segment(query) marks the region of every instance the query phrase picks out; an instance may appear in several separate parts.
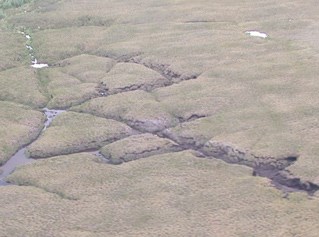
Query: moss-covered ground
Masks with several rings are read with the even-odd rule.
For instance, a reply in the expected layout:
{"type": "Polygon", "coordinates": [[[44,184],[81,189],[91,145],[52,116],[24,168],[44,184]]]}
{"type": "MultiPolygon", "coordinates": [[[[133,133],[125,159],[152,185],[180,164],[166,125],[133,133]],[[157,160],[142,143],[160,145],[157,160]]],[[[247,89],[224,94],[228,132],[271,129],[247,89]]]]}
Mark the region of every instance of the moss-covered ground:
{"type": "Polygon", "coordinates": [[[39,158],[33,163],[20,167],[6,179],[12,185],[0,186],[0,236],[226,236],[246,237],[251,236],[318,237],[318,203],[319,174],[318,143],[319,127],[318,92],[319,86],[318,5],[315,1],[261,0],[254,1],[164,0],[82,0],[0,1],[0,164],[4,163],[20,148],[26,146],[28,157],[39,158]],[[301,181],[314,188],[311,196],[304,192],[284,193],[271,183],[281,171],[289,175],[291,181],[301,181]],[[42,108],[67,110],[57,116],[49,127],[41,133],[45,118],[42,108]],[[259,163],[274,169],[275,175],[267,178],[255,177],[259,163]],[[32,56],[37,57],[39,63],[47,63],[48,67],[40,69],[30,67],[32,56]],[[268,34],[267,38],[253,37],[244,32],[253,30],[268,34]],[[299,154],[299,158],[282,160],[288,154],[299,154]],[[247,158],[245,152],[256,155],[247,158]],[[236,153],[227,152],[234,148],[236,153]],[[244,157],[241,163],[238,157],[244,157]]]}

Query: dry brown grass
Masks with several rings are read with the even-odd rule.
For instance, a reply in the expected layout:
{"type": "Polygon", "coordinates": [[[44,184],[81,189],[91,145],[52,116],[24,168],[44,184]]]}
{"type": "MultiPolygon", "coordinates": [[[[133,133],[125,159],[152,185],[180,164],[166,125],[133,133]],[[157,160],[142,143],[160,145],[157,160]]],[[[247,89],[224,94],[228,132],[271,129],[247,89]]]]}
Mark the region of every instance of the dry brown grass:
{"type": "Polygon", "coordinates": [[[47,104],[48,100],[44,92],[42,94],[41,84],[38,79],[36,71],[30,67],[29,68],[25,67],[20,67],[11,69],[0,72],[0,99],[3,100],[11,101],[27,105],[32,107],[39,108],[43,107],[47,104]]]}
{"type": "Polygon", "coordinates": [[[150,90],[157,87],[161,87],[167,85],[169,82],[169,80],[165,78],[157,72],[146,67],[138,64],[132,63],[117,63],[108,74],[103,77],[101,81],[103,82],[108,89],[110,94],[123,92],[131,90],[139,89],[150,90]]]}
{"type": "MultiPolygon", "coordinates": [[[[32,74],[32,70],[22,67],[0,72],[1,99],[41,107],[47,104],[51,107],[66,107],[76,105],[95,96],[95,85],[102,81],[115,93],[120,88],[139,84],[158,83],[158,72],[180,74],[178,79],[200,74],[199,78],[149,92],[137,91],[96,98],[72,109],[92,115],[69,112],[57,118],[49,129],[28,149],[42,157],[102,147],[109,128],[116,134],[118,127],[130,130],[126,125],[94,116],[117,119],[144,131],[155,132],[171,126],[166,133],[178,141],[186,140],[201,143],[211,139],[231,143],[264,155],[275,155],[294,151],[301,155],[298,161],[289,169],[302,178],[318,181],[318,102],[318,9],[316,1],[232,1],[183,0],[173,1],[148,1],[108,0],[59,1],[43,0],[6,13],[7,17],[1,21],[2,31],[0,43],[0,68],[4,69],[24,65],[26,57],[23,36],[10,31],[10,27],[26,27],[33,38],[32,45],[39,60],[56,66],[32,74]],[[247,30],[259,30],[270,34],[268,39],[252,38],[243,32],[247,30]],[[135,55],[137,61],[155,70],[124,62],[135,55]],[[180,124],[179,122],[202,116],[207,117],[180,124]]],[[[271,187],[267,179],[251,177],[251,169],[196,158],[189,152],[157,156],[117,166],[110,166],[96,162],[97,158],[87,154],[77,154],[44,160],[20,169],[10,177],[11,182],[38,187],[2,187],[0,197],[6,205],[0,212],[0,230],[10,236],[28,235],[33,236],[219,236],[284,236],[318,236],[318,199],[301,193],[290,194],[289,199],[283,199],[280,192],[271,187]],[[43,193],[41,188],[54,194],[43,193]]],[[[5,108],[2,145],[13,139],[27,136],[30,127],[23,127],[23,131],[14,127],[18,122],[10,122],[5,108]]],[[[31,127],[38,129],[43,123],[41,114],[4,101],[5,107],[30,114],[31,127]]],[[[124,140],[109,146],[123,145],[124,140]]]]}
{"type": "Polygon", "coordinates": [[[50,100],[46,107],[51,108],[67,108],[81,103],[91,98],[97,97],[98,93],[96,89],[97,85],[96,83],[83,83],[78,79],[68,74],[61,72],[61,70],[54,68],[48,69],[42,72],[40,76],[46,89],[46,93],[47,93],[50,100]]]}
{"type": "Polygon", "coordinates": [[[158,137],[158,136],[150,134],[142,134],[138,135],[131,136],[105,146],[100,150],[104,157],[111,161],[111,163],[115,164],[119,164],[125,162],[160,154],[173,152],[175,151],[179,151],[180,149],[176,143],[168,139],[158,137]]]}
{"type": "Polygon", "coordinates": [[[1,41],[0,48],[1,53],[0,60],[0,70],[3,70],[18,66],[20,66],[26,64],[27,60],[27,51],[24,45],[25,41],[25,38],[21,35],[20,35],[16,32],[11,32],[1,28],[0,33],[0,43],[1,41]]]}
{"type": "Polygon", "coordinates": [[[116,121],[100,118],[87,114],[83,114],[72,112],[66,112],[59,115],[48,128],[44,132],[41,137],[29,146],[27,150],[30,156],[36,158],[40,158],[54,156],[60,154],[66,154],[89,150],[92,149],[97,149],[108,143],[115,141],[133,134],[133,130],[124,124],[116,121]]]}
{"type": "Polygon", "coordinates": [[[93,99],[79,106],[74,107],[71,109],[80,112],[86,112],[95,115],[107,118],[113,118],[117,120],[122,120],[134,127],[143,131],[152,132],[163,130],[165,128],[177,125],[178,121],[174,116],[169,113],[164,105],[158,102],[152,94],[139,90],[134,91],[93,99]]]}
{"type": "MultiPolygon", "coordinates": [[[[288,199],[281,198],[282,194],[270,186],[268,179],[252,177],[250,169],[234,165],[229,165],[217,160],[206,160],[195,157],[188,151],[179,153],[160,155],[117,166],[96,163],[97,158],[85,153],[42,160],[30,165],[21,168],[10,176],[9,180],[18,184],[29,185],[38,188],[12,187],[3,190],[2,200],[10,200],[10,204],[1,209],[1,223],[8,223],[19,206],[20,213],[31,215],[42,219],[42,223],[50,223],[54,220],[55,224],[46,231],[52,236],[76,236],[80,235],[97,236],[109,235],[122,236],[232,236],[316,236],[318,212],[317,198],[309,199],[305,194],[299,193],[291,194],[288,199]],[[37,194],[39,198],[26,196],[32,200],[39,200],[35,209],[33,201],[29,202],[24,199],[17,199],[21,194],[28,189],[37,194]],[[50,210],[50,214],[41,212],[53,203],[55,207],[50,210]],[[11,214],[4,219],[3,213],[10,209],[11,214]],[[13,194],[18,197],[11,200],[13,194]],[[42,190],[49,192],[44,194],[42,190]]],[[[18,217],[18,221],[11,222],[10,226],[18,228],[11,232],[13,236],[18,236],[21,231],[25,233],[44,233],[46,225],[39,225],[31,219],[18,217]]],[[[8,232],[8,225],[2,225],[3,231],[8,232]]]]}

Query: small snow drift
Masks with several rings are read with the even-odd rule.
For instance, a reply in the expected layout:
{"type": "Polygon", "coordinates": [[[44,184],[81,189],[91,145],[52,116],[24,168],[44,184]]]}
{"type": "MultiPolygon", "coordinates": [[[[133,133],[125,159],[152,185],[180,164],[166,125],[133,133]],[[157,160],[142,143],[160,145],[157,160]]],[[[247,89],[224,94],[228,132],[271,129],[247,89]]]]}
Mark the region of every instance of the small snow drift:
{"type": "Polygon", "coordinates": [[[43,68],[48,67],[48,64],[40,63],[37,62],[37,59],[34,59],[32,62],[32,63],[31,67],[39,69],[39,68],[43,68]]]}
{"type": "Polygon", "coordinates": [[[35,63],[37,64],[32,64],[31,67],[36,68],[36,69],[48,67],[48,64],[41,64],[35,63]]]}
{"type": "MultiPolygon", "coordinates": [[[[32,62],[31,67],[38,69],[44,68],[49,66],[47,65],[49,64],[39,63],[37,61],[37,60],[34,55],[33,48],[30,44],[27,43],[25,47],[29,50],[29,54],[31,58],[32,62]]],[[[20,34],[21,34],[25,36],[27,40],[31,41],[31,39],[32,39],[30,35],[25,33],[26,32],[20,31],[17,32],[20,34]]]]}
{"type": "Polygon", "coordinates": [[[250,35],[250,36],[263,38],[267,38],[269,36],[267,34],[262,32],[256,31],[246,31],[245,33],[250,35]]]}

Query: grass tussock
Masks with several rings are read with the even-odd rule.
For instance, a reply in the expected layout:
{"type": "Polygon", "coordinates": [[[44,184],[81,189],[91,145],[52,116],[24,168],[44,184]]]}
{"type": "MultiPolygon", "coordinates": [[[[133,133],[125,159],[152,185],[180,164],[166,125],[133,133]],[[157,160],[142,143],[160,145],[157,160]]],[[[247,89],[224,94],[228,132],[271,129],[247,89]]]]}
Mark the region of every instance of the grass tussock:
{"type": "Polygon", "coordinates": [[[76,105],[85,101],[91,98],[98,96],[96,88],[96,83],[83,83],[76,78],[60,71],[55,68],[50,69],[43,71],[39,74],[40,81],[42,82],[42,86],[50,101],[47,105],[48,108],[53,108],[64,109],[71,106],[76,105]]]}
{"type": "Polygon", "coordinates": [[[173,152],[179,150],[178,145],[172,141],[168,139],[161,138],[155,135],[149,134],[142,134],[140,135],[136,135],[125,138],[105,146],[101,149],[101,153],[114,164],[118,164],[134,160],[164,153],[168,153],[173,152]]]}
{"type": "Polygon", "coordinates": [[[41,90],[41,86],[39,81],[37,77],[36,71],[30,67],[18,67],[0,72],[0,100],[12,101],[18,103],[24,104],[35,108],[39,108],[43,107],[47,104],[48,100],[47,96],[41,90]]]}
{"type": "Polygon", "coordinates": [[[157,72],[146,67],[142,65],[131,63],[118,63],[112,68],[110,72],[103,77],[101,81],[108,89],[110,94],[117,93],[137,89],[151,90],[153,88],[166,86],[170,82],[157,72]]]}
{"type": "Polygon", "coordinates": [[[25,38],[21,35],[18,34],[14,32],[9,32],[5,30],[0,30],[0,43],[1,41],[0,48],[1,53],[0,58],[0,71],[15,67],[24,65],[28,63],[29,63],[29,57],[27,53],[27,51],[25,47],[25,38]]]}
{"type": "Polygon", "coordinates": [[[72,108],[74,110],[80,112],[85,112],[107,118],[113,118],[120,121],[124,121],[135,128],[143,131],[152,132],[163,130],[164,128],[173,126],[177,124],[178,120],[167,111],[166,107],[159,103],[153,95],[144,91],[138,90],[129,92],[93,99],[79,106],[72,108]]]}
{"type": "Polygon", "coordinates": [[[42,135],[42,136],[28,147],[27,151],[31,157],[38,158],[42,158],[49,157],[61,154],[66,154],[73,153],[100,148],[108,143],[118,140],[133,134],[132,129],[124,124],[116,121],[97,117],[87,114],[83,114],[72,112],[66,112],[61,114],[55,119],[51,125],[42,135]]]}

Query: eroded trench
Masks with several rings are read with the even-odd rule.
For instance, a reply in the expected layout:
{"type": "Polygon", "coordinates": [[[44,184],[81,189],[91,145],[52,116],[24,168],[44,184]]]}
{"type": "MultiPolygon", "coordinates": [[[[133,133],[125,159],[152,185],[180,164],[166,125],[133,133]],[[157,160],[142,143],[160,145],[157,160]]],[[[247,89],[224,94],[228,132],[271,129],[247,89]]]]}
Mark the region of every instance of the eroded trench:
{"type": "MultiPolygon", "coordinates": [[[[234,164],[243,165],[252,168],[252,175],[264,177],[268,178],[275,187],[286,193],[303,191],[311,195],[319,190],[319,186],[309,181],[305,181],[293,175],[287,168],[299,159],[297,155],[289,155],[281,157],[261,156],[256,156],[251,152],[243,149],[237,148],[232,145],[211,140],[207,141],[198,141],[191,137],[184,137],[171,133],[168,127],[160,131],[152,132],[152,134],[158,137],[167,139],[175,143],[174,149],[168,152],[177,152],[190,149],[197,158],[214,159],[219,159],[230,164],[234,164]]],[[[124,56],[119,58],[115,58],[109,55],[104,55],[104,57],[108,57],[120,62],[126,62],[139,64],[144,66],[159,73],[169,81],[162,86],[154,85],[149,86],[127,87],[117,93],[123,93],[135,90],[151,91],[160,87],[167,87],[186,80],[197,79],[200,74],[193,74],[183,75],[170,69],[169,65],[165,64],[145,63],[139,55],[124,56]]],[[[35,162],[35,159],[27,157],[26,153],[27,146],[35,142],[44,131],[49,127],[52,122],[58,115],[67,110],[59,110],[43,108],[46,119],[42,130],[37,139],[23,147],[19,150],[0,168],[1,172],[0,177],[0,185],[11,185],[4,180],[9,175],[19,166],[30,163],[35,162]]],[[[128,161],[124,159],[115,162],[108,157],[103,156],[100,151],[101,147],[97,149],[80,151],[83,152],[89,152],[97,156],[105,163],[109,165],[117,165],[128,161]]],[[[159,147],[155,149],[147,150],[136,154],[132,160],[149,157],[155,154],[161,150],[159,147]]],[[[47,64],[39,64],[33,54],[33,48],[27,44],[26,46],[29,51],[32,62],[32,67],[37,68],[47,67],[47,64]]],[[[150,133],[128,121],[118,120],[119,122],[124,123],[136,131],[140,134],[146,134],[150,133]]],[[[100,97],[104,97],[110,95],[107,88],[101,83],[96,88],[100,97]]],[[[193,114],[190,118],[186,119],[179,118],[179,122],[183,123],[203,118],[204,116],[193,114]]],[[[32,39],[30,36],[23,32],[19,32],[26,37],[28,41],[32,39]]]]}

